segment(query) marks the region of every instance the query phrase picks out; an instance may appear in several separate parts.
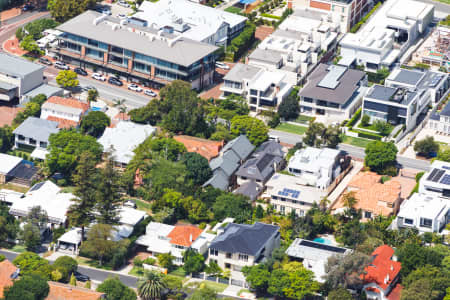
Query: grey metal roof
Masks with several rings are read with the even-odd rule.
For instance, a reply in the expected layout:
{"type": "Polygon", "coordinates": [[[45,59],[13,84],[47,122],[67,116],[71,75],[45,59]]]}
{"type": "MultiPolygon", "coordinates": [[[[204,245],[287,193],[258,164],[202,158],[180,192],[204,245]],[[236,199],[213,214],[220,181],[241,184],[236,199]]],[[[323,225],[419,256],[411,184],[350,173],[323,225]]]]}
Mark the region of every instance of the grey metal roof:
{"type": "Polygon", "coordinates": [[[22,78],[29,74],[38,70],[43,70],[46,68],[41,65],[33,63],[25,59],[3,53],[0,53],[0,73],[12,75],[22,78]]]}
{"type": "Polygon", "coordinates": [[[282,52],[276,51],[275,50],[263,49],[258,48],[253,51],[249,57],[249,59],[259,60],[260,61],[272,63],[279,63],[282,59],[282,52]]]}
{"type": "Polygon", "coordinates": [[[323,16],[326,16],[326,13],[324,13],[317,11],[309,9],[297,9],[293,11],[293,16],[309,18],[308,19],[322,20],[323,16]]]}
{"type": "Polygon", "coordinates": [[[11,84],[6,82],[0,81],[0,89],[7,90],[7,91],[17,88],[18,86],[11,84]]]}
{"type": "Polygon", "coordinates": [[[215,158],[210,161],[210,166],[213,171],[220,169],[228,176],[230,176],[238,169],[240,160],[238,156],[232,151],[227,151],[227,152],[220,156],[215,158]]]}
{"type": "Polygon", "coordinates": [[[47,141],[50,135],[59,131],[57,122],[47,120],[34,117],[28,117],[22,124],[13,131],[14,134],[22,135],[26,137],[30,137],[36,140],[41,141],[47,141]]]}
{"type": "Polygon", "coordinates": [[[209,180],[204,183],[203,187],[210,186],[221,190],[225,190],[228,188],[229,182],[229,177],[220,169],[218,169],[214,171],[213,175],[209,180]]]}
{"type": "Polygon", "coordinates": [[[224,153],[229,150],[231,149],[232,150],[238,155],[241,160],[245,160],[252,152],[254,150],[255,146],[253,146],[245,135],[241,135],[230,141],[223,147],[222,152],[224,153]]]}
{"type": "Polygon", "coordinates": [[[235,194],[238,194],[243,195],[249,197],[251,201],[257,200],[256,199],[262,191],[262,188],[254,181],[248,181],[235,190],[234,191],[235,194]]]}
{"type": "Polygon", "coordinates": [[[238,63],[224,76],[224,80],[227,80],[237,82],[241,82],[245,79],[249,80],[253,78],[261,69],[261,68],[250,65],[239,63],[238,63]]]}
{"type": "Polygon", "coordinates": [[[397,90],[396,88],[387,87],[379,85],[374,85],[373,87],[367,96],[368,97],[372,98],[377,100],[388,101],[393,97],[397,90]]]}
{"type": "Polygon", "coordinates": [[[276,156],[284,158],[283,157],[285,156],[285,152],[283,151],[283,147],[277,142],[273,140],[269,140],[260,145],[255,151],[252,156],[257,157],[266,153],[269,153],[276,156]]]}
{"type": "Polygon", "coordinates": [[[224,232],[215,238],[212,242],[209,248],[231,253],[238,253],[256,256],[271,238],[275,236],[280,227],[276,226],[257,222],[252,225],[231,223],[226,226],[224,232]]]}
{"type": "Polygon", "coordinates": [[[239,169],[236,173],[237,176],[245,177],[249,179],[264,181],[268,180],[272,176],[275,171],[274,164],[278,164],[283,158],[267,153],[256,158],[253,158],[246,161],[239,169]]]}
{"type": "Polygon", "coordinates": [[[166,41],[161,40],[157,37],[152,40],[148,37],[132,31],[145,32],[157,36],[159,31],[148,27],[143,27],[132,24],[128,24],[120,26],[120,20],[114,17],[105,17],[105,20],[94,25],[94,20],[103,15],[94,11],[87,11],[82,14],[72,19],[57,27],[58,30],[81,36],[130,50],[184,66],[189,66],[215,51],[217,47],[209,44],[195,41],[182,37],[170,47],[168,42],[176,38],[177,36],[165,33],[161,35],[166,41]],[[113,30],[114,23],[117,28],[113,30]]]}
{"type": "Polygon", "coordinates": [[[343,66],[334,65],[330,65],[327,69],[327,73],[318,84],[318,86],[331,89],[334,89],[339,85],[341,76],[346,72],[347,68],[343,66]]]}
{"type": "Polygon", "coordinates": [[[443,110],[440,113],[440,115],[446,116],[450,116],[450,103],[447,103],[443,110]]]}
{"type": "Polygon", "coordinates": [[[38,87],[30,91],[23,96],[27,97],[32,98],[40,94],[43,94],[47,96],[47,98],[58,94],[63,92],[63,89],[59,88],[60,87],[51,86],[47,84],[43,84],[38,87]]]}
{"type": "Polygon", "coordinates": [[[410,85],[412,85],[416,86],[420,81],[424,75],[424,72],[414,70],[400,69],[400,70],[397,74],[393,79],[394,81],[410,85]]]}
{"type": "Polygon", "coordinates": [[[346,70],[339,79],[339,83],[335,89],[322,87],[317,84],[327,75],[329,66],[325,64],[320,64],[309,77],[306,85],[299,93],[300,96],[305,97],[322,100],[334,103],[343,104],[347,102],[359,88],[358,83],[365,77],[365,72],[357,70],[349,69],[346,70]]]}

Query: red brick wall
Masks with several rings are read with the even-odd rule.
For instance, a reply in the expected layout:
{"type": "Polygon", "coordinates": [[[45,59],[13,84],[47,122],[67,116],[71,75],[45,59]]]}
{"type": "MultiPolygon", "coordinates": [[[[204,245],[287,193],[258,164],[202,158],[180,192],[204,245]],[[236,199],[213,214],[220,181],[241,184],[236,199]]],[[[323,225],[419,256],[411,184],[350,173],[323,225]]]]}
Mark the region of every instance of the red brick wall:
{"type": "Polygon", "coordinates": [[[320,9],[327,10],[331,10],[331,4],[321,2],[312,0],[310,2],[310,7],[320,9]]]}

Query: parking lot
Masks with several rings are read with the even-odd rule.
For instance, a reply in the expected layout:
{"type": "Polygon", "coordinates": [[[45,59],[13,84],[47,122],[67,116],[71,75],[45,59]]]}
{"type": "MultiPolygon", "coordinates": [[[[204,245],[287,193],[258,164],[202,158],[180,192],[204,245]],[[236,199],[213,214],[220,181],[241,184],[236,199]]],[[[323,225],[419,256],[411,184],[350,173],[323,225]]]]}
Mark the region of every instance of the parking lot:
{"type": "Polygon", "coordinates": [[[103,1],[99,6],[103,7],[107,8],[106,7],[110,9],[111,13],[112,16],[116,16],[120,14],[129,15],[133,13],[133,11],[130,6],[130,8],[124,7],[115,3],[111,4],[106,2],[107,1],[103,1]]]}

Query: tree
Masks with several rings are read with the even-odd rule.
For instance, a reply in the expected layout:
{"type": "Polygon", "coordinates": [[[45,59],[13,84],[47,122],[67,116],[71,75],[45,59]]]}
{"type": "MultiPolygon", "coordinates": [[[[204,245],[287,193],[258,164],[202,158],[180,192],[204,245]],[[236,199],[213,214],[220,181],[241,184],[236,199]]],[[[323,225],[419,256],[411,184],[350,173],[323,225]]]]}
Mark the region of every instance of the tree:
{"type": "Polygon", "coordinates": [[[258,146],[268,139],[268,129],[264,123],[264,122],[258,119],[248,116],[235,116],[231,121],[231,125],[230,132],[235,136],[242,135],[246,135],[249,140],[253,145],[258,146]]]}
{"type": "Polygon", "coordinates": [[[100,137],[103,133],[106,127],[110,126],[110,120],[108,116],[104,113],[100,111],[91,111],[84,117],[83,118],[81,122],[81,130],[84,134],[88,134],[92,136],[97,138],[100,137]]]}
{"type": "Polygon", "coordinates": [[[148,175],[144,180],[147,179],[149,188],[149,199],[159,199],[163,196],[165,189],[171,189],[177,191],[185,191],[190,190],[190,186],[186,184],[186,166],[181,162],[173,162],[162,159],[157,159],[152,162],[152,167],[148,175]]]}
{"type": "Polygon", "coordinates": [[[282,100],[278,108],[278,114],[283,118],[286,120],[295,119],[299,116],[300,109],[297,92],[299,92],[298,91],[294,89],[293,93],[292,93],[287,97],[282,100]]]}
{"type": "Polygon", "coordinates": [[[143,278],[139,279],[138,284],[138,293],[142,300],[155,300],[162,297],[163,290],[167,287],[163,279],[163,275],[161,273],[154,271],[146,271],[143,278]]]}
{"type": "Polygon", "coordinates": [[[48,18],[42,18],[44,19],[39,19],[26,24],[24,28],[26,33],[29,35],[31,35],[34,40],[37,40],[43,37],[43,31],[47,29],[52,29],[59,25],[59,23],[52,19],[48,18]]]}
{"type": "MultiPolygon", "coordinates": [[[[250,202],[248,198],[242,195],[236,194],[227,193],[221,195],[217,198],[215,203],[214,203],[212,208],[214,215],[215,220],[222,220],[226,217],[234,217],[238,218],[241,212],[251,212],[251,207],[250,202]]],[[[240,220],[235,221],[239,223],[239,221],[245,222],[247,220],[240,220]]]]}
{"type": "Polygon", "coordinates": [[[241,270],[245,276],[247,281],[252,289],[255,289],[258,295],[262,295],[266,293],[270,280],[271,274],[265,264],[260,264],[250,267],[245,267],[241,270]]]}
{"type": "Polygon", "coordinates": [[[436,159],[439,160],[447,162],[450,162],[450,150],[443,150],[439,151],[437,156],[436,159]]]}
{"type": "Polygon", "coordinates": [[[202,272],[205,266],[205,262],[204,264],[205,259],[203,255],[191,249],[187,249],[183,254],[183,260],[184,264],[183,267],[186,272],[186,273],[190,274],[191,273],[197,273],[202,272]]]}
{"type": "Polygon", "coordinates": [[[113,253],[114,249],[114,243],[116,243],[112,241],[112,235],[114,230],[111,225],[103,224],[96,224],[92,226],[87,235],[87,240],[82,245],[83,248],[87,248],[92,252],[96,253],[99,260],[99,265],[102,265],[105,257],[107,257],[113,253]]]}
{"type": "Polygon", "coordinates": [[[24,225],[22,235],[22,239],[24,242],[25,246],[28,251],[32,251],[36,249],[40,246],[41,242],[41,236],[39,227],[31,223],[28,223],[24,225]]]}
{"type": "Polygon", "coordinates": [[[53,267],[61,273],[61,280],[64,282],[68,282],[70,278],[70,275],[74,273],[77,269],[78,265],[77,261],[71,257],[67,256],[61,256],[57,258],[53,264],[53,267]]]}
{"type": "Polygon", "coordinates": [[[385,121],[380,120],[376,120],[373,124],[374,128],[383,136],[388,136],[391,130],[391,125],[385,121]]]}
{"type": "Polygon", "coordinates": [[[15,240],[20,230],[19,224],[20,224],[18,220],[15,219],[15,217],[9,214],[9,208],[4,202],[0,202],[0,246],[7,243],[8,240],[15,240]]]}
{"type": "Polygon", "coordinates": [[[211,260],[208,265],[207,264],[204,271],[207,272],[205,273],[211,276],[215,276],[216,277],[221,275],[222,274],[222,270],[219,266],[215,261],[211,260]]]}
{"type": "Polygon", "coordinates": [[[417,281],[412,284],[409,288],[405,289],[402,290],[401,296],[401,300],[408,300],[429,299],[433,299],[432,294],[432,289],[430,281],[426,280],[422,280],[424,281],[417,281]]]}
{"type": "Polygon", "coordinates": [[[32,35],[28,35],[24,37],[20,44],[20,48],[21,48],[26,51],[27,51],[36,55],[41,55],[43,52],[39,47],[34,39],[32,35]]]}
{"type": "Polygon", "coordinates": [[[20,272],[22,276],[28,275],[35,274],[39,275],[49,280],[50,280],[51,276],[51,272],[53,271],[52,267],[46,259],[41,258],[38,254],[31,252],[23,252],[16,257],[13,261],[13,264],[20,268],[21,272],[20,272]]]}
{"type": "Polygon", "coordinates": [[[25,275],[14,282],[12,286],[6,288],[4,292],[4,298],[2,299],[9,300],[45,300],[49,292],[49,286],[46,279],[38,275],[25,275]]]}
{"type": "Polygon", "coordinates": [[[9,151],[12,147],[14,144],[14,136],[12,132],[12,127],[5,125],[4,127],[0,127],[0,151],[1,153],[5,153],[9,151]]]}
{"type": "Polygon", "coordinates": [[[76,286],[77,285],[77,281],[75,276],[73,272],[72,275],[70,277],[69,284],[73,286],[76,286]]]}
{"type": "Polygon", "coordinates": [[[13,121],[13,127],[17,127],[19,125],[30,116],[39,117],[41,108],[39,104],[37,103],[32,102],[28,102],[25,106],[25,110],[22,111],[17,114],[13,121]]]}
{"type": "Polygon", "coordinates": [[[75,186],[74,194],[77,198],[72,199],[73,203],[69,208],[68,215],[69,220],[72,225],[81,227],[83,241],[85,237],[85,227],[90,225],[95,218],[94,213],[94,209],[97,199],[96,194],[98,179],[99,178],[94,156],[91,152],[83,152],[81,156],[72,180],[75,186]]]}
{"type": "Polygon", "coordinates": [[[439,143],[435,142],[433,137],[431,136],[427,136],[423,139],[415,142],[414,147],[414,151],[418,153],[423,156],[430,157],[431,153],[437,153],[439,150],[439,143]]]}
{"type": "Polygon", "coordinates": [[[160,101],[150,101],[146,106],[136,109],[131,110],[128,114],[129,114],[130,118],[133,122],[147,124],[155,125],[162,120],[162,115],[160,111],[160,101]]]}
{"type": "Polygon", "coordinates": [[[331,300],[353,300],[352,294],[346,289],[342,288],[337,288],[329,293],[328,295],[328,299],[331,300]]]}
{"type": "Polygon", "coordinates": [[[431,266],[440,267],[444,255],[439,253],[435,251],[431,248],[425,248],[418,244],[414,243],[405,243],[397,249],[396,254],[398,258],[402,265],[401,272],[402,277],[408,276],[411,272],[428,264],[431,266]]]}
{"type": "Polygon", "coordinates": [[[341,141],[340,134],[340,129],[338,125],[329,125],[325,131],[324,141],[326,146],[330,148],[336,148],[341,141]]]}
{"type": "Polygon", "coordinates": [[[61,70],[55,78],[58,85],[64,88],[71,88],[75,87],[79,85],[79,82],[77,78],[77,74],[74,71],[70,70],[61,70]]]}
{"type": "Polygon", "coordinates": [[[38,227],[40,230],[44,230],[47,226],[48,222],[49,222],[47,212],[44,210],[39,206],[35,206],[30,209],[30,211],[27,217],[27,222],[38,227]]]}
{"type": "Polygon", "coordinates": [[[168,253],[162,253],[157,256],[158,264],[162,267],[167,269],[170,271],[173,267],[173,261],[175,258],[170,252],[168,253]]]}
{"type": "Polygon", "coordinates": [[[49,0],[48,3],[47,8],[50,12],[53,18],[54,18],[59,22],[64,22],[80,14],[88,9],[94,9],[97,2],[100,2],[97,0],[49,0]]]}
{"type": "Polygon", "coordinates": [[[324,124],[316,122],[311,122],[313,123],[310,123],[308,128],[306,132],[305,131],[305,136],[303,140],[304,143],[310,146],[315,147],[320,147],[323,143],[322,137],[326,136],[325,135],[326,128],[325,128],[324,124]]]}
{"type": "Polygon", "coordinates": [[[105,280],[97,287],[97,292],[101,292],[106,294],[106,300],[136,300],[137,296],[134,290],[122,283],[117,276],[115,277],[110,277],[105,280]]]}
{"type": "Polygon", "coordinates": [[[343,200],[344,206],[350,209],[355,207],[354,206],[357,204],[357,200],[355,197],[355,192],[353,191],[346,193],[343,196],[343,200]]]}
{"type": "Polygon", "coordinates": [[[387,168],[395,165],[397,152],[398,152],[397,148],[394,143],[390,142],[373,141],[369,143],[366,147],[365,152],[365,165],[369,167],[372,171],[382,174],[386,173],[387,168]]]}
{"type": "Polygon", "coordinates": [[[443,299],[446,294],[446,290],[450,285],[450,273],[442,270],[440,268],[431,266],[426,264],[425,266],[417,269],[409,274],[402,282],[404,284],[405,288],[409,292],[415,291],[416,287],[418,281],[428,281],[430,284],[425,287],[429,289],[425,292],[430,295],[431,295],[430,299],[443,299]]]}
{"type": "Polygon", "coordinates": [[[369,124],[370,120],[370,116],[366,114],[363,114],[362,118],[361,119],[361,124],[363,127],[367,127],[369,124]]]}
{"type": "Polygon", "coordinates": [[[186,177],[188,180],[192,180],[195,185],[201,185],[209,179],[212,175],[212,171],[209,165],[208,160],[199,154],[194,152],[189,152],[184,154],[182,160],[186,166],[186,170],[187,172],[186,177]]]}
{"type": "Polygon", "coordinates": [[[323,278],[326,280],[325,284],[330,290],[340,288],[338,287],[349,288],[358,288],[362,287],[362,281],[360,277],[364,272],[365,267],[370,263],[371,259],[369,256],[358,252],[354,252],[343,256],[333,256],[329,258],[325,266],[325,270],[326,274],[323,278]]]}
{"type": "Polygon", "coordinates": [[[99,90],[93,89],[89,89],[88,92],[87,100],[89,104],[92,102],[96,102],[99,94],[98,91],[99,90]]]}

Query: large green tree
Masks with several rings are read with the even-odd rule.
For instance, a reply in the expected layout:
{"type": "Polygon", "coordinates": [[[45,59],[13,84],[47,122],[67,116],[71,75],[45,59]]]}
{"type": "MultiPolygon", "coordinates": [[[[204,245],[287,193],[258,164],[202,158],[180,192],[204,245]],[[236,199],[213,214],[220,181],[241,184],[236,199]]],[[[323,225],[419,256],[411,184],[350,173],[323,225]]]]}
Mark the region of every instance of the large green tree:
{"type": "Polygon", "coordinates": [[[428,157],[432,154],[431,153],[435,152],[435,153],[439,151],[439,145],[434,139],[432,136],[426,136],[424,139],[416,141],[414,145],[414,151],[420,154],[421,155],[428,157]]]}
{"type": "Polygon", "coordinates": [[[50,280],[53,269],[52,267],[46,259],[42,258],[37,254],[32,252],[23,252],[16,257],[13,261],[13,264],[20,268],[22,276],[34,274],[37,274],[49,280],[50,280]]]}
{"type": "Polygon", "coordinates": [[[346,288],[351,287],[355,287],[357,288],[362,286],[362,281],[359,275],[363,274],[365,267],[370,263],[371,259],[369,256],[359,252],[354,252],[347,255],[341,256],[333,256],[329,258],[325,267],[326,274],[323,278],[326,280],[325,284],[327,288],[332,290],[341,287],[346,288]]]}
{"type": "Polygon", "coordinates": [[[45,300],[49,292],[49,286],[46,279],[38,275],[26,275],[15,281],[11,287],[7,287],[4,292],[4,300],[41,300],[45,300]]]}
{"type": "Polygon", "coordinates": [[[317,122],[311,122],[305,134],[303,141],[305,144],[314,147],[319,147],[326,146],[332,148],[336,148],[339,143],[341,142],[340,137],[340,130],[339,126],[330,125],[326,128],[324,124],[317,122]]]}
{"type": "Polygon", "coordinates": [[[208,160],[199,154],[194,152],[188,152],[183,155],[182,160],[186,167],[187,172],[186,177],[188,180],[192,180],[195,185],[201,185],[209,179],[212,175],[212,171],[209,165],[208,160]]]}
{"type": "Polygon", "coordinates": [[[78,266],[78,262],[73,258],[69,256],[61,256],[57,258],[53,264],[53,267],[61,273],[61,280],[66,283],[69,281],[71,274],[75,272],[76,271],[78,266]]]}
{"type": "Polygon", "coordinates": [[[14,136],[12,133],[12,129],[10,126],[6,125],[4,127],[0,127],[0,151],[1,153],[5,153],[9,151],[12,147],[14,144],[14,136]]]}
{"type": "Polygon", "coordinates": [[[0,246],[6,244],[8,240],[15,240],[20,230],[19,224],[20,224],[18,220],[15,219],[15,217],[9,214],[9,207],[1,201],[0,206],[0,246]]]}
{"type": "Polygon", "coordinates": [[[268,139],[268,129],[264,122],[256,118],[248,116],[235,116],[231,121],[231,125],[230,132],[235,136],[242,135],[246,135],[249,140],[253,145],[258,146],[264,142],[268,139]]]}
{"type": "Polygon", "coordinates": [[[53,18],[60,22],[64,22],[80,14],[88,9],[94,9],[97,2],[101,2],[97,0],[48,0],[47,8],[50,12],[53,18]]]}
{"type": "Polygon", "coordinates": [[[429,299],[434,300],[443,299],[446,294],[446,290],[450,285],[450,273],[437,267],[435,267],[428,265],[422,267],[417,269],[409,274],[402,282],[405,288],[406,294],[402,299],[411,299],[411,295],[416,291],[418,282],[428,282],[429,284],[425,285],[423,293],[430,295],[429,299]]]}
{"type": "Polygon", "coordinates": [[[299,102],[297,92],[299,92],[295,89],[289,96],[283,99],[278,108],[278,114],[283,118],[286,120],[295,119],[298,117],[300,110],[299,102]]]}
{"type": "Polygon", "coordinates": [[[97,138],[101,136],[103,133],[106,127],[110,126],[110,118],[104,113],[100,111],[90,111],[86,116],[82,118],[81,125],[81,131],[86,134],[88,134],[92,136],[97,138]]]}
{"type": "Polygon", "coordinates": [[[389,167],[394,167],[396,162],[396,157],[398,152],[397,148],[394,143],[390,142],[374,141],[369,143],[366,147],[365,152],[365,163],[371,170],[380,174],[384,174],[389,167]]]}
{"type": "Polygon", "coordinates": [[[134,290],[122,283],[117,276],[115,277],[110,277],[105,280],[97,287],[97,291],[100,292],[105,293],[106,297],[106,300],[136,300],[137,296],[134,290]]]}
{"type": "Polygon", "coordinates": [[[249,284],[251,288],[255,289],[258,294],[263,294],[267,292],[268,285],[270,280],[271,274],[266,265],[264,264],[260,264],[250,267],[244,267],[242,271],[246,277],[246,280],[249,284]]]}
{"type": "MultiPolygon", "coordinates": [[[[242,212],[249,212],[251,217],[251,206],[250,202],[248,198],[242,195],[236,194],[227,193],[219,196],[216,200],[212,208],[214,215],[215,220],[222,220],[226,217],[232,217],[239,218],[242,212]]],[[[236,222],[245,222],[246,220],[242,220],[236,222]]]]}
{"type": "Polygon", "coordinates": [[[104,259],[112,254],[115,249],[115,242],[111,240],[113,239],[114,230],[111,225],[103,224],[96,224],[92,226],[87,235],[87,239],[82,245],[82,251],[90,252],[95,254],[99,261],[99,265],[103,265],[104,259]]]}
{"type": "Polygon", "coordinates": [[[188,274],[193,273],[197,273],[202,272],[205,266],[205,259],[203,255],[194,250],[190,249],[187,249],[183,254],[183,261],[184,263],[183,268],[188,274]]]}
{"type": "Polygon", "coordinates": [[[55,78],[58,85],[64,88],[73,88],[79,85],[79,81],[77,78],[77,73],[71,70],[61,70],[55,78]]]}
{"type": "Polygon", "coordinates": [[[23,230],[21,234],[21,238],[23,241],[25,246],[28,251],[33,251],[37,249],[41,244],[41,236],[39,227],[31,223],[28,223],[24,225],[23,230]]]}
{"type": "Polygon", "coordinates": [[[438,252],[433,250],[433,248],[427,248],[420,245],[416,243],[405,243],[397,249],[396,253],[398,260],[402,263],[401,274],[404,277],[408,276],[413,271],[426,265],[440,267],[443,259],[444,255],[438,252]]]}

